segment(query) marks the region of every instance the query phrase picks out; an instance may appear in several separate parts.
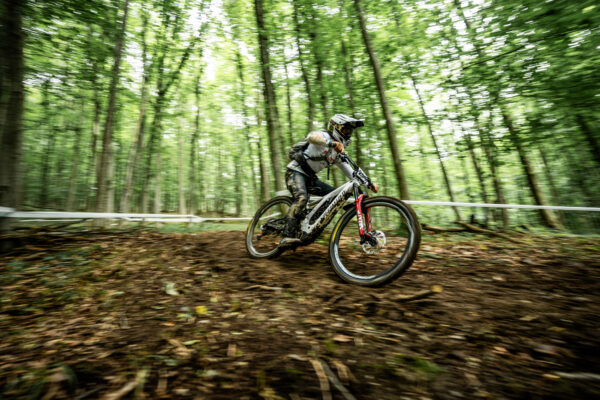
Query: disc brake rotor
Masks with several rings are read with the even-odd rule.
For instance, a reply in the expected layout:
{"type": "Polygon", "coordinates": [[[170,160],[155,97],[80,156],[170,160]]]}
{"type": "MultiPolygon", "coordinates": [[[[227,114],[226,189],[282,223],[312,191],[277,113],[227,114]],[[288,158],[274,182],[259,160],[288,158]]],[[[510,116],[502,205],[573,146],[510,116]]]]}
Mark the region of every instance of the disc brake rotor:
{"type": "Polygon", "coordinates": [[[375,254],[382,250],[386,243],[386,239],[385,234],[381,231],[375,231],[371,233],[372,237],[377,243],[372,244],[368,241],[362,245],[363,251],[367,254],[375,254]]]}

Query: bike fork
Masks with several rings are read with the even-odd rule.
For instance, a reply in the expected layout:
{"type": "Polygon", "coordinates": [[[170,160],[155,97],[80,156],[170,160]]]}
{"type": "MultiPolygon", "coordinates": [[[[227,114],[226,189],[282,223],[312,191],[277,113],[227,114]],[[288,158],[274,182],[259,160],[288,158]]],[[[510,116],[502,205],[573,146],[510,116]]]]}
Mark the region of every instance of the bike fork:
{"type": "Polygon", "coordinates": [[[371,224],[370,217],[368,208],[366,211],[363,209],[362,202],[365,196],[364,194],[359,194],[361,195],[356,196],[355,203],[359,232],[361,239],[361,245],[370,238],[371,229],[371,224]]]}

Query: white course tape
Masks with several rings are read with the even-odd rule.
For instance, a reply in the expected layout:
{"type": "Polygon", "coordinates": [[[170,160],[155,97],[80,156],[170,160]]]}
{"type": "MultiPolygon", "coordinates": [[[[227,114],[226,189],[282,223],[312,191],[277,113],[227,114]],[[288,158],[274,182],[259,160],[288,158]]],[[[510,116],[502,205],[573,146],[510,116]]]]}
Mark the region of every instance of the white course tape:
{"type": "Polygon", "coordinates": [[[155,214],[133,213],[107,213],[85,212],[67,212],[45,211],[25,211],[27,212],[14,211],[6,216],[13,218],[36,218],[51,219],[74,218],[88,219],[105,218],[158,218],[156,217],[165,218],[197,218],[197,216],[185,214],[155,214]]]}
{"type": "Polygon", "coordinates": [[[579,211],[600,212],[600,207],[582,207],[560,206],[549,206],[531,205],[509,204],[499,204],[477,203],[451,202],[418,201],[414,200],[403,200],[404,203],[418,205],[443,206],[470,207],[497,208],[535,209],[547,209],[552,210],[575,211],[579,211]]]}
{"type": "MultiPolygon", "coordinates": [[[[57,220],[70,221],[80,219],[122,219],[133,221],[193,223],[200,223],[206,221],[250,220],[252,217],[223,218],[213,217],[206,218],[193,215],[170,214],[114,213],[69,212],[38,211],[28,212],[23,212],[15,211],[9,208],[0,207],[0,217],[11,218],[17,218],[22,220],[39,221],[48,221],[57,220]]],[[[415,200],[404,200],[405,203],[413,205],[436,206],[471,207],[492,208],[532,209],[536,210],[543,209],[569,211],[600,212],[600,207],[544,206],[534,205],[479,203],[453,202],[421,201],[415,200]]],[[[311,201],[319,200],[319,197],[315,197],[311,196],[311,201]]],[[[281,195],[286,195],[282,192],[277,193],[281,195]]],[[[348,202],[353,202],[350,198],[348,202]]]]}

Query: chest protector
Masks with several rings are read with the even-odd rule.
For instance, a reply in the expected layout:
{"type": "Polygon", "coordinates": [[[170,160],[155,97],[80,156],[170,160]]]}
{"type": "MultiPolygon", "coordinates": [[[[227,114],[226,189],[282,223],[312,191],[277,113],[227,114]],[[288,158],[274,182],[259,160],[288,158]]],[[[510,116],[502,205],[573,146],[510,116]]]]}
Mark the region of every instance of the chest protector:
{"type": "Polygon", "coordinates": [[[289,159],[297,162],[301,166],[302,170],[310,176],[316,176],[315,172],[312,169],[308,164],[306,160],[320,161],[327,160],[327,155],[312,157],[308,156],[305,152],[310,144],[307,138],[304,139],[294,144],[289,150],[288,155],[289,159]]]}

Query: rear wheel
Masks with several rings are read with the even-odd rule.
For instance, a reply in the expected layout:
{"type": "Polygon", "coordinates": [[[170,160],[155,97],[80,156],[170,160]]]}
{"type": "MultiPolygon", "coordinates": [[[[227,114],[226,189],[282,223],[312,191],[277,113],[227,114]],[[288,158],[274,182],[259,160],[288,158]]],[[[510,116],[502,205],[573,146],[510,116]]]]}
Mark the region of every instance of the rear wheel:
{"type": "Polygon", "coordinates": [[[330,242],[329,254],[334,270],[339,277],[348,282],[365,286],[379,286],[388,283],[402,275],[412,264],[417,254],[420,243],[421,233],[419,224],[415,213],[408,205],[397,199],[386,197],[375,197],[367,199],[363,202],[363,208],[370,216],[373,238],[370,242],[361,243],[355,209],[348,210],[340,219],[334,229],[330,242]]]}
{"type": "Polygon", "coordinates": [[[250,256],[254,258],[266,258],[275,257],[282,253],[283,249],[278,247],[282,238],[281,234],[285,223],[285,219],[292,201],[290,197],[279,196],[272,199],[267,202],[258,210],[249,225],[246,234],[246,247],[250,256]]]}

